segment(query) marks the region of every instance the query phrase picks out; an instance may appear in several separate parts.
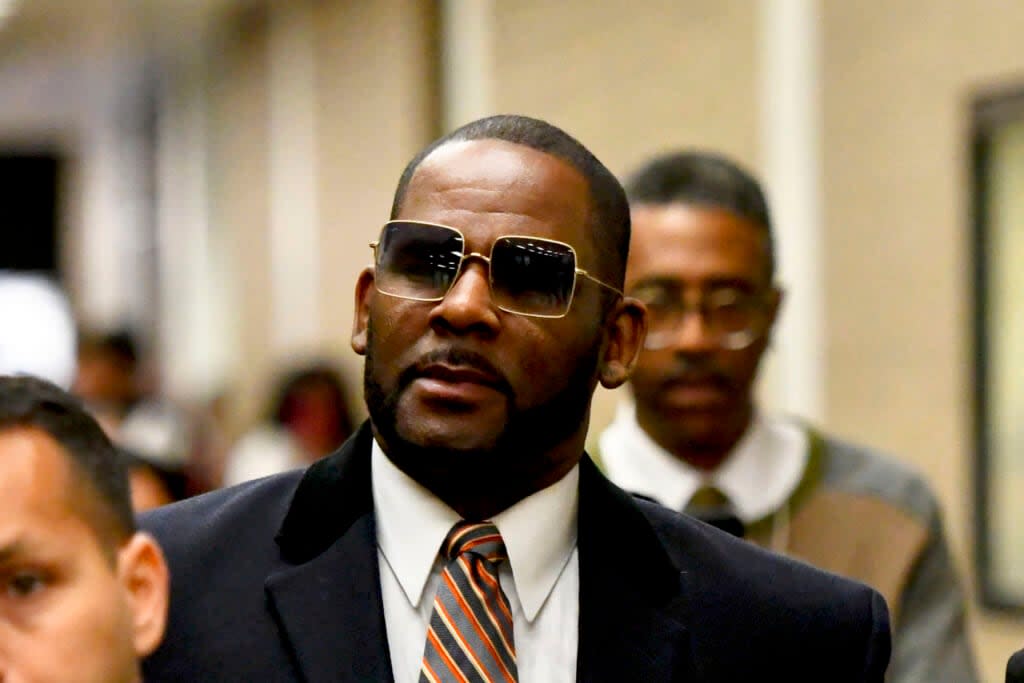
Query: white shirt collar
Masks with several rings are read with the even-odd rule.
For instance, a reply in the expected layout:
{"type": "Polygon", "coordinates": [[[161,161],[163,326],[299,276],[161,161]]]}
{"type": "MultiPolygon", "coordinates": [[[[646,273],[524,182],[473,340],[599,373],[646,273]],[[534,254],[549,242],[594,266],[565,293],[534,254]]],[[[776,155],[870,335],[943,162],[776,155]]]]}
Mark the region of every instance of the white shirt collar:
{"type": "MultiPolygon", "coordinates": [[[[378,547],[397,578],[410,604],[418,606],[443,541],[452,527],[460,518],[456,512],[393,464],[373,440],[371,474],[377,530],[378,547]]],[[[520,501],[492,518],[505,542],[515,585],[527,620],[534,620],[569,560],[576,545],[577,529],[579,469],[577,465],[558,482],[520,501]]]]}
{"type": "Polygon", "coordinates": [[[608,477],[622,488],[650,497],[677,510],[682,510],[698,488],[705,485],[714,485],[728,496],[741,520],[751,523],[778,510],[797,487],[805,470],[809,454],[807,435],[798,425],[783,420],[770,419],[757,412],[748,429],[721,466],[709,474],[696,469],[659,446],[636,423],[634,404],[630,400],[619,404],[614,420],[600,436],[599,443],[601,458],[608,477]]]}

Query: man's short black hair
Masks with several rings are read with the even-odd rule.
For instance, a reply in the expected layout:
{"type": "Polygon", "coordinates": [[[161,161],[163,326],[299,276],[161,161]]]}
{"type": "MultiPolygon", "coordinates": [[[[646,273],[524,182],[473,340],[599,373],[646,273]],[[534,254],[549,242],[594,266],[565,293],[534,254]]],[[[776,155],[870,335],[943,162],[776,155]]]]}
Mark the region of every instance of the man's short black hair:
{"type": "Polygon", "coordinates": [[[95,502],[100,514],[98,519],[90,520],[101,540],[108,543],[125,540],[136,530],[128,480],[124,462],[120,454],[95,420],[86,411],[80,400],[50,382],[26,375],[13,376],[0,376],[0,431],[18,428],[33,428],[44,432],[58,443],[70,461],[76,480],[84,481],[89,489],[88,494],[95,502]]]}
{"type": "Polygon", "coordinates": [[[631,205],[665,205],[675,203],[710,206],[727,210],[763,229],[766,241],[766,262],[769,281],[774,277],[775,263],[773,232],[768,204],[760,185],[753,175],[736,163],[720,155],[705,152],[688,151],[666,153],[653,158],[627,177],[624,184],[631,205]]]}
{"type": "Polygon", "coordinates": [[[435,150],[452,142],[494,139],[525,146],[565,161],[580,173],[587,182],[591,203],[589,229],[599,262],[596,267],[607,282],[621,288],[623,282],[630,236],[630,216],[625,192],[616,177],[581,143],[561,129],[545,121],[521,115],[496,115],[471,122],[434,141],[412,159],[402,173],[395,194],[390,217],[394,220],[399,216],[407,189],[419,165],[435,150]]]}

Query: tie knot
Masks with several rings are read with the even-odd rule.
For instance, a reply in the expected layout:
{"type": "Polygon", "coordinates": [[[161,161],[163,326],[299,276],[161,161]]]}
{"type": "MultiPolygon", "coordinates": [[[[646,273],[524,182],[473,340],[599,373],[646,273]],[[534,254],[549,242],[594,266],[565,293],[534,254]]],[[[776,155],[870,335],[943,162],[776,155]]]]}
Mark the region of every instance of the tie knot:
{"type": "Polygon", "coordinates": [[[692,496],[686,506],[687,509],[694,509],[703,510],[720,508],[723,509],[732,507],[728,498],[719,488],[712,486],[704,485],[697,489],[692,496]]]}
{"type": "Polygon", "coordinates": [[[504,542],[495,525],[490,522],[473,522],[461,521],[454,526],[443,543],[442,550],[446,559],[450,561],[467,552],[472,552],[492,562],[497,562],[507,560],[507,553],[504,542]]]}

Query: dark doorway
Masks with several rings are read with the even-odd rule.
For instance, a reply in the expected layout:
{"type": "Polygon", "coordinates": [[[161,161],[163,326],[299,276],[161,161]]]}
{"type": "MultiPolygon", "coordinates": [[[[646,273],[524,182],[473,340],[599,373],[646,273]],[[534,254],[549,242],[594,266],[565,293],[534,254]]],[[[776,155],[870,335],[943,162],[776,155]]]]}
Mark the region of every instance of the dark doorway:
{"type": "Polygon", "coordinates": [[[43,271],[59,279],[58,265],[60,261],[57,227],[58,205],[58,187],[60,163],[56,156],[47,154],[15,155],[0,153],[0,237],[0,270],[43,271]]]}

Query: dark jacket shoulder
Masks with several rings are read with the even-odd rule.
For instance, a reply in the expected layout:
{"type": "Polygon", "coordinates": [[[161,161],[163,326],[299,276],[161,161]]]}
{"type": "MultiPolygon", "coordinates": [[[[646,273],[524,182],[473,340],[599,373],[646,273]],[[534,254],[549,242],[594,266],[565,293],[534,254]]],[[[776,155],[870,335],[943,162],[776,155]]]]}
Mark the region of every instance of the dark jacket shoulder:
{"type": "Polygon", "coordinates": [[[882,596],[866,585],[817,568],[796,559],[773,553],[687,516],[645,500],[636,500],[636,504],[647,518],[673,563],[678,567],[689,599],[690,622],[699,626],[702,615],[714,614],[716,623],[728,624],[729,638],[721,638],[721,632],[694,628],[691,643],[698,666],[713,662],[717,670],[701,672],[710,680],[726,680],[749,673],[747,666],[754,660],[767,671],[789,671],[791,680],[813,680],[813,676],[832,671],[832,681],[882,681],[891,651],[889,612],[882,596]],[[736,657],[736,643],[744,643],[744,657],[736,657]]]}

